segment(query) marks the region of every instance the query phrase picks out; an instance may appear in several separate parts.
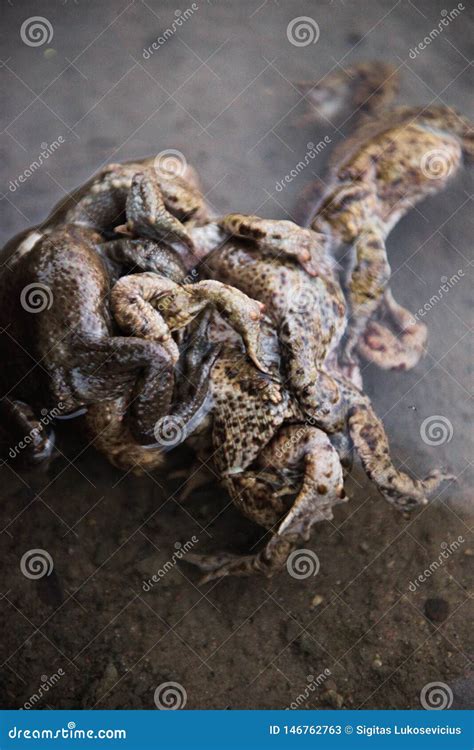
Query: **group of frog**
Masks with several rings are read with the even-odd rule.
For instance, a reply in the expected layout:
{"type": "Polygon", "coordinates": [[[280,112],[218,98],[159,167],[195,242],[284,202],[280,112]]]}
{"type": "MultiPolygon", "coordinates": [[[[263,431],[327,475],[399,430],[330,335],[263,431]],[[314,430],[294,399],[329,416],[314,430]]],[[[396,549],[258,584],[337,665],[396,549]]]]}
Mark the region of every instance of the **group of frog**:
{"type": "Polygon", "coordinates": [[[424,351],[427,329],[392,297],[385,241],[394,224],[417,202],[440,189],[474,153],[473,131],[467,120],[447,106],[388,108],[397,86],[392,67],[373,62],[329,75],[317,84],[300,84],[314,119],[322,119],[349,107],[355,122],[354,132],[335,149],[324,183],[313,184],[299,202],[299,223],[238,214],[213,217],[200,188],[196,173],[189,165],[180,173],[158,169],[155,158],[107,166],[53,210],[44,223],[17,236],[5,246],[0,281],[0,388],[0,444],[4,452],[29,435],[21,460],[30,465],[48,464],[54,452],[54,434],[41,416],[60,404],[63,418],[80,417],[89,439],[116,467],[141,473],[163,468],[167,451],[185,441],[217,473],[237,507],[249,518],[269,530],[263,548],[254,554],[187,555],[206,573],[204,581],[228,575],[271,574],[283,566],[290,553],[308,539],[314,523],[332,518],[334,506],[347,500],[343,485],[355,451],[368,475],[389,502],[403,511],[421,505],[449,474],[434,469],[425,479],[414,479],[393,466],[383,425],[362,388],[361,358],[388,370],[414,368],[424,351]],[[350,258],[341,270],[341,254],[350,258]]]}

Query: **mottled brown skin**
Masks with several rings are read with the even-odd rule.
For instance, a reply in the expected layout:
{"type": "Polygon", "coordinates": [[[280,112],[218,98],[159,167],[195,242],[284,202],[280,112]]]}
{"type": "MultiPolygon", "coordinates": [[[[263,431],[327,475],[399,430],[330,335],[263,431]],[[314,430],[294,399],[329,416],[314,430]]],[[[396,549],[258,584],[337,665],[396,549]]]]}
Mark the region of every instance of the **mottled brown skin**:
{"type": "Polygon", "coordinates": [[[309,223],[331,248],[333,255],[343,243],[353,247],[346,281],[350,318],[343,354],[347,361],[353,360],[355,350],[384,368],[407,369],[415,365],[424,351],[426,328],[385,295],[390,278],[390,269],[385,246],[386,238],[397,221],[413,206],[429,195],[441,191],[462,165],[463,160],[472,161],[474,154],[474,132],[470,123],[453,109],[443,106],[419,108],[403,107],[387,110],[387,104],[397,89],[397,75],[390,66],[361,64],[348,71],[337,71],[316,85],[304,84],[313,119],[326,119],[329,109],[332,116],[349,103],[358,123],[355,132],[341,143],[333,154],[325,188],[321,190],[310,212],[309,223]],[[396,329],[396,335],[380,321],[374,321],[377,312],[391,319],[396,329]]]}

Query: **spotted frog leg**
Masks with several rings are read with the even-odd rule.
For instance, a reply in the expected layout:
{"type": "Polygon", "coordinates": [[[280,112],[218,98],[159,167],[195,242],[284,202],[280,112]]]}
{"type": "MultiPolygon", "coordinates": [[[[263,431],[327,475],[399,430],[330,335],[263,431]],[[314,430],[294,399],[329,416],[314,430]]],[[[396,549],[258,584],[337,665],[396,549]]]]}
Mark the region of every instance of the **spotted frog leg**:
{"type": "MultiPolygon", "coordinates": [[[[201,556],[191,553],[185,558],[207,572],[201,583],[230,575],[245,576],[260,573],[270,577],[284,565],[290,553],[295,547],[308,540],[311,528],[315,523],[333,518],[332,507],[347,499],[343,487],[343,472],[337,453],[324,433],[317,428],[299,425],[290,425],[282,428],[276,437],[260,454],[254,471],[228,479],[227,486],[234,502],[244,514],[270,531],[270,539],[260,551],[251,555],[236,556],[225,553],[201,556]],[[292,469],[304,475],[290,509],[288,497],[280,490],[275,490],[267,477],[276,471],[280,474],[282,464],[288,474],[292,469]]],[[[290,498],[295,495],[293,480],[288,477],[286,481],[290,498]]]]}
{"type": "MultiPolygon", "coordinates": [[[[258,572],[269,576],[282,567],[293,549],[309,539],[310,530],[316,523],[332,519],[334,506],[347,500],[343,485],[344,474],[338,449],[325,430],[330,429],[334,435],[347,433],[368,475],[388,502],[399,510],[408,511],[428,503],[428,497],[445,480],[454,479],[453,475],[435,469],[423,480],[413,478],[395,468],[390,458],[387,438],[381,421],[375,414],[368,398],[339,375],[337,380],[342,400],[330,420],[318,427],[301,423],[285,424],[284,419],[291,419],[291,409],[287,403],[285,418],[280,411],[281,421],[276,436],[259,451],[253,463],[248,463],[254,456],[248,446],[261,439],[263,434],[259,425],[245,437],[247,460],[240,458],[239,467],[249,467],[239,471],[227,471],[224,476],[224,483],[234,503],[246,516],[271,532],[270,539],[260,551],[252,555],[237,556],[226,553],[215,555],[189,555],[186,559],[207,572],[203,582],[229,575],[248,575],[258,572]]],[[[235,436],[232,426],[218,415],[219,407],[217,402],[213,413],[219,424],[214,443],[217,457],[228,456],[226,445],[234,446],[235,436]]],[[[245,403],[247,414],[253,405],[245,403]]],[[[234,421],[239,419],[234,407],[234,421]]],[[[278,427],[278,420],[273,420],[273,427],[278,427]]],[[[297,419],[297,413],[293,412],[293,419],[297,419]]]]}

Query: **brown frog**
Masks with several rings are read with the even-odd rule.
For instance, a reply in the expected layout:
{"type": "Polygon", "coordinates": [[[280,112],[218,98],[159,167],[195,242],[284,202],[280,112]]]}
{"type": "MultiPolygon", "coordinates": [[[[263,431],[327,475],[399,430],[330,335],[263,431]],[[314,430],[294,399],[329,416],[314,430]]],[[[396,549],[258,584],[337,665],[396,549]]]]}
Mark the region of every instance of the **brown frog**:
{"type": "Polygon", "coordinates": [[[395,302],[389,290],[390,270],[385,244],[388,235],[397,222],[408,210],[426,197],[443,189],[465,161],[471,164],[474,157],[474,131],[471,123],[452,108],[444,106],[386,108],[398,87],[398,76],[392,66],[378,63],[362,63],[348,70],[332,73],[320,82],[299,84],[310,106],[309,118],[325,120],[347,107],[356,121],[355,131],[334,150],[324,183],[313,184],[297,213],[310,224],[334,255],[342,245],[350,246],[350,259],[346,282],[350,321],[343,347],[343,355],[347,361],[353,360],[355,351],[384,368],[408,369],[416,364],[423,353],[426,340],[426,327],[395,302]]]}

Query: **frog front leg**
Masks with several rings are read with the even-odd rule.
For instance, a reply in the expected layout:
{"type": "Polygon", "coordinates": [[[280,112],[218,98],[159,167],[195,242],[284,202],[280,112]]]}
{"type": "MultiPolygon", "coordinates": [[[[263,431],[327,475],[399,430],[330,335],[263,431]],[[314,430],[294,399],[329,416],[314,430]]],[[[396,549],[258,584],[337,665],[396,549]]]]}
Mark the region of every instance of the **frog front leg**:
{"type": "Polygon", "coordinates": [[[20,401],[5,397],[0,400],[0,456],[9,457],[23,467],[32,468],[42,465],[47,466],[53,454],[54,448],[54,433],[51,428],[47,429],[41,420],[34,412],[30,406],[20,401]]]}
{"type": "Polygon", "coordinates": [[[130,190],[127,197],[125,209],[127,220],[125,224],[115,228],[116,232],[134,236],[145,237],[167,243],[173,246],[180,255],[187,268],[197,264],[197,258],[192,254],[193,246],[192,239],[183,224],[166,208],[161,190],[155,174],[150,170],[145,170],[134,175],[130,190]]]}
{"type": "Polygon", "coordinates": [[[322,237],[311,229],[301,227],[291,221],[283,220],[266,220],[256,216],[240,214],[229,214],[218,220],[219,226],[230,235],[256,242],[260,249],[280,258],[294,260],[302,266],[310,276],[316,275],[318,269],[317,260],[319,251],[321,247],[322,237]]]}

